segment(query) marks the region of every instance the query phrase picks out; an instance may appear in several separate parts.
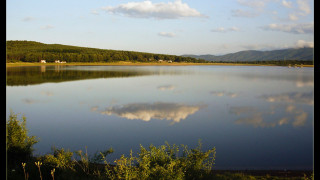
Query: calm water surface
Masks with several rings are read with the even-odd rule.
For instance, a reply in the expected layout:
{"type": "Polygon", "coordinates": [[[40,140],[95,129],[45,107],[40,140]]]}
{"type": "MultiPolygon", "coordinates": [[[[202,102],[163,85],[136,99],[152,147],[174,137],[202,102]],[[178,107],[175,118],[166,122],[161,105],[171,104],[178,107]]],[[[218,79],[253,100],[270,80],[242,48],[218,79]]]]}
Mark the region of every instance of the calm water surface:
{"type": "Polygon", "coordinates": [[[34,135],[40,138],[40,142],[35,145],[35,154],[41,155],[52,152],[51,147],[62,147],[73,151],[88,148],[89,154],[112,147],[115,151],[109,158],[110,162],[124,154],[128,155],[131,148],[137,154],[141,143],[145,147],[151,144],[158,146],[164,144],[166,140],[171,144],[184,144],[191,148],[197,147],[198,139],[202,140],[204,150],[216,147],[215,169],[313,169],[314,89],[314,68],[263,67],[241,66],[140,66],[39,66],[37,67],[7,67],[7,118],[11,110],[16,113],[23,113],[27,118],[27,126],[30,135],[34,135]]]}

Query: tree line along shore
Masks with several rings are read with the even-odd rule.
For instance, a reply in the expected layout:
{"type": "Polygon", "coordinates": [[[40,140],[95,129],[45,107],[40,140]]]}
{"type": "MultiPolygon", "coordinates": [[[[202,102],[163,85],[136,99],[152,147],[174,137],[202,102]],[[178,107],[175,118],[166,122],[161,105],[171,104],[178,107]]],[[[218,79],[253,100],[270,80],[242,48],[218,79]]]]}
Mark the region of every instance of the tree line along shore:
{"type": "Polygon", "coordinates": [[[202,65],[231,66],[286,66],[294,68],[294,67],[298,68],[305,67],[314,67],[314,65],[310,63],[306,64],[307,63],[289,63],[285,64],[281,63],[274,63],[270,62],[266,63],[258,62],[260,63],[247,62],[249,63],[241,62],[218,62],[196,63],[186,63],[178,62],[180,63],[175,62],[171,63],[165,62],[161,63],[153,62],[125,62],[121,61],[119,62],[99,62],[91,63],[75,62],[62,64],[52,63],[42,63],[36,62],[32,63],[24,62],[16,62],[6,63],[7,68],[8,67],[23,66],[51,66],[55,65],[64,66],[189,66],[202,65]]]}
{"type": "Polygon", "coordinates": [[[98,62],[102,62],[107,63],[123,61],[130,62],[184,62],[205,63],[205,60],[188,57],[185,57],[173,55],[158,54],[139,52],[129,51],[111,50],[94,48],[71,46],[67,45],[53,44],[46,44],[38,42],[30,41],[7,41],[7,62],[39,62],[42,60],[46,60],[47,63],[53,63],[58,60],[61,61],[66,61],[67,63],[76,62],[92,62],[90,63],[98,62]]]}

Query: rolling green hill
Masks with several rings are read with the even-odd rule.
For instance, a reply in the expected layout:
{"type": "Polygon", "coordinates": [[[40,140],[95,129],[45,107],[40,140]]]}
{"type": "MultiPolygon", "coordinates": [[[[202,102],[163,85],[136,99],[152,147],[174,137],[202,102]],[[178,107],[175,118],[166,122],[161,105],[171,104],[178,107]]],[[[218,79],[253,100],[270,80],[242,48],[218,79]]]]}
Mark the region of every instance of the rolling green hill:
{"type": "Polygon", "coordinates": [[[7,62],[38,62],[43,59],[49,62],[53,62],[57,60],[69,62],[109,62],[126,61],[151,62],[155,62],[161,60],[176,62],[206,62],[205,60],[189,57],[185,57],[172,55],[156,54],[139,52],[129,51],[110,50],[94,48],[72,46],[68,45],[54,44],[46,44],[38,42],[32,41],[6,41],[7,52],[7,62]]]}
{"type": "Polygon", "coordinates": [[[308,61],[312,61],[313,59],[313,55],[314,49],[312,48],[300,48],[296,49],[292,48],[290,49],[275,50],[269,51],[256,51],[254,50],[242,51],[219,56],[211,55],[184,55],[182,56],[204,59],[208,61],[223,62],[242,62],[247,61],[245,62],[252,61],[278,61],[289,60],[308,61]]]}

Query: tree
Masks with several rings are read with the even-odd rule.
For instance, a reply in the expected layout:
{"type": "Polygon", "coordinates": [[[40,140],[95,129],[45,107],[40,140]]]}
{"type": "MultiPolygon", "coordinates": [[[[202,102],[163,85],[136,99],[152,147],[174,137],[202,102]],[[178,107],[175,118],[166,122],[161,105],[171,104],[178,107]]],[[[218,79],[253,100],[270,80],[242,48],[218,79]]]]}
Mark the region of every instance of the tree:
{"type": "Polygon", "coordinates": [[[117,53],[113,55],[112,58],[114,61],[121,61],[122,59],[122,58],[121,54],[117,53]]]}
{"type": "Polygon", "coordinates": [[[6,144],[8,163],[8,168],[13,168],[16,166],[21,165],[21,162],[25,162],[31,157],[33,150],[32,146],[39,141],[37,139],[35,136],[28,137],[28,132],[26,126],[26,118],[24,115],[19,121],[18,119],[18,115],[13,113],[11,110],[9,117],[9,118],[6,123],[6,140],[7,140],[6,144]]]}

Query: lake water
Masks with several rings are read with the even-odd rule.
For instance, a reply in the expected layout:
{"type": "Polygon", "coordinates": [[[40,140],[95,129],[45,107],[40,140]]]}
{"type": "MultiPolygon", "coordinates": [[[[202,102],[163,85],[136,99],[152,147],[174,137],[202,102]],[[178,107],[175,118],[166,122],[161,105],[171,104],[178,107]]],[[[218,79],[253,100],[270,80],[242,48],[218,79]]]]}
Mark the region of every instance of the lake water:
{"type": "Polygon", "coordinates": [[[33,67],[7,67],[7,118],[11,110],[16,113],[24,114],[27,118],[27,126],[30,135],[34,135],[40,138],[40,142],[34,145],[36,155],[51,153],[51,146],[66,148],[73,151],[87,148],[89,154],[112,147],[116,151],[107,159],[111,162],[122,154],[128,155],[131,148],[134,153],[138,153],[140,144],[147,147],[151,144],[158,146],[167,142],[178,145],[183,144],[191,148],[197,147],[199,138],[203,142],[203,150],[215,147],[216,151],[215,169],[313,169],[314,89],[314,68],[299,68],[256,66],[37,66],[33,67]]]}

